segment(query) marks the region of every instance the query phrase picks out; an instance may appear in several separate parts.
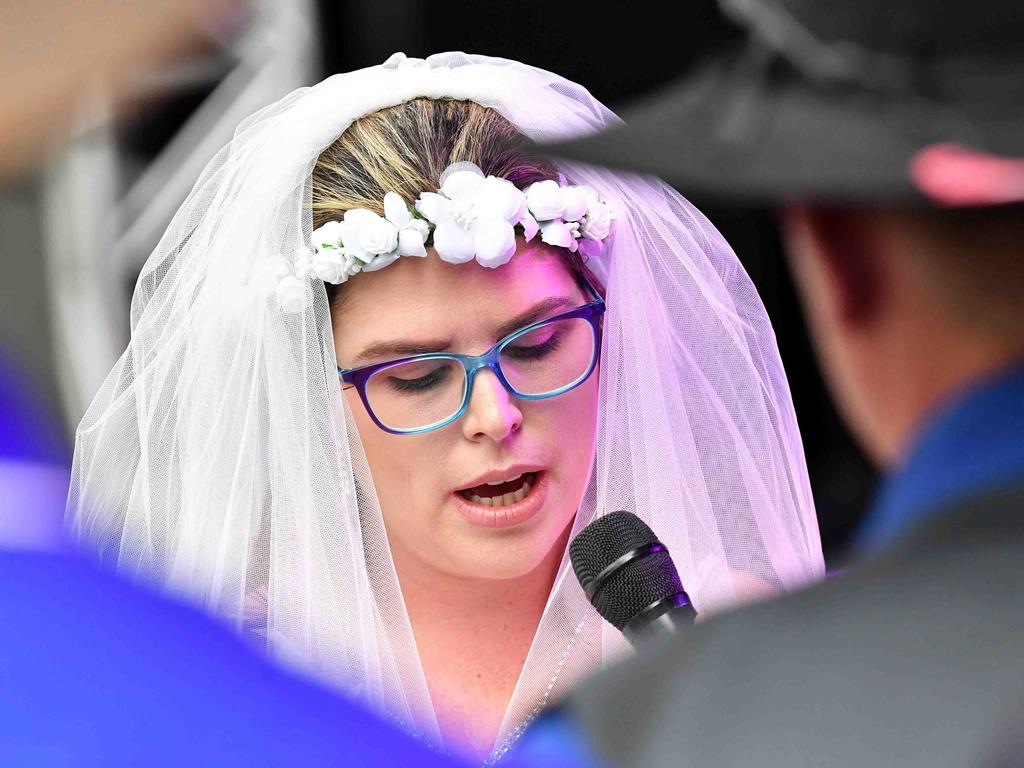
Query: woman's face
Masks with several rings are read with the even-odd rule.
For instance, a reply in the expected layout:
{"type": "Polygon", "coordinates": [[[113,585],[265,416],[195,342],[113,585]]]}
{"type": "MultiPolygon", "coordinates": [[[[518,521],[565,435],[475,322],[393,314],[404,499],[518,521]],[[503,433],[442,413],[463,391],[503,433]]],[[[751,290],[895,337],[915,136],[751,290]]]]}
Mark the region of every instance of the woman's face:
{"type": "MultiPolygon", "coordinates": [[[[460,419],[425,434],[395,435],[381,430],[370,418],[354,386],[344,390],[366,452],[395,560],[461,577],[506,579],[524,575],[538,567],[555,546],[563,546],[565,533],[579,505],[592,466],[597,412],[598,372],[565,394],[542,400],[519,400],[507,392],[489,368],[477,372],[469,407],[460,419]],[[519,466],[539,473],[526,497],[507,506],[483,507],[459,493],[491,471],[508,478],[520,473],[519,466]]],[[[332,315],[338,365],[347,368],[403,356],[395,353],[363,357],[368,347],[391,343],[468,354],[482,354],[507,332],[508,325],[555,296],[565,302],[515,326],[552,316],[591,301],[578,286],[554,248],[522,241],[511,262],[492,270],[474,261],[456,266],[443,261],[431,250],[427,258],[403,258],[381,270],[357,275],[344,287],[344,302],[332,315]]]]}

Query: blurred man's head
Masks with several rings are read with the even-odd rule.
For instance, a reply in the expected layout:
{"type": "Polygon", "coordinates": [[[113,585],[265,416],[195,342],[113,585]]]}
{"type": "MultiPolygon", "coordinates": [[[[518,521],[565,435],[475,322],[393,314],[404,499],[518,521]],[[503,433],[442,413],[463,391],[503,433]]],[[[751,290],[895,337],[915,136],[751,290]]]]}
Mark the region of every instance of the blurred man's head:
{"type": "Polygon", "coordinates": [[[897,6],[878,0],[719,0],[721,8],[746,30],[740,45],[721,50],[678,82],[623,111],[626,126],[543,148],[550,155],[659,175],[698,200],[783,207],[784,234],[818,352],[837,401],[864,447],[882,464],[897,462],[934,406],[1024,353],[1017,308],[1024,303],[1024,114],[1018,97],[1024,69],[1020,52],[1024,15],[1014,0],[974,0],[956,5],[937,0],[906,0],[897,6]]]}
{"type": "Polygon", "coordinates": [[[871,455],[882,464],[897,462],[929,410],[971,382],[1024,356],[1024,204],[977,209],[847,208],[798,205],[786,207],[782,218],[786,245],[817,351],[831,388],[851,428],[871,455]]]}

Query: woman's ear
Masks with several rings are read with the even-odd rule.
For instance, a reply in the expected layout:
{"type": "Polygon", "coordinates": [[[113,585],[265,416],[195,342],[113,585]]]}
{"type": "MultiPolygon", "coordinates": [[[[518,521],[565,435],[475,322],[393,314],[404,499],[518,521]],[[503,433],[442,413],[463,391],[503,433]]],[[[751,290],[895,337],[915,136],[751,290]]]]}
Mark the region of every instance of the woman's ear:
{"type": "Polygon", "coordinates": [[[781,217],[783,233],[791,263],[805,300],[827,310],[840,325],[851,328],[869,323],[878,307],[884,282],[884,258],[878,247],[870,216],[857,209],[811,206],[804,204],[793,204],[784,210],[781,217]]]}

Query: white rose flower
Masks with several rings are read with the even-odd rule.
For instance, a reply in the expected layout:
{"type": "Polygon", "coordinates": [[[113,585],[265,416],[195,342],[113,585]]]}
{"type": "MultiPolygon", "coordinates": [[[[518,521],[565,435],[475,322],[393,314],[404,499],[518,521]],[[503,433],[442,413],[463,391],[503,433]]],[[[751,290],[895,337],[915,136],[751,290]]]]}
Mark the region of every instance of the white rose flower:
{"type": "Polygon", "coordinates": [[[280,307],[285,313],[297,313],[304,311],[306,300],[306,285],[294,275],[285,275],[279,282],[276,288],[276,293],[280,307]]]}
{"type": "Polygon", "coordinates": [[[400,255],[425,257],[427,254],[425,248],[425,242],[429,232],[429,226],[423,220],[414,218],[410,213],[403,199],[395,192],[388,192],[384,197],[385,217],[398,229],[398,251],[400,255]]]}
{"type": "Polygon", "coordinates": [[[555,180],[547,180],[531,184],[526,191],[528,209],[535,219],[540,222],[554,220],[562,217],[564,209],[563,191],[555,180]]]}
{"type": "Polygon", "coordinates": [[[357,259],[364,265],[370,263],[378,256],[394,254],[398,256],[398,228],[390,221],[367,209],[352,209],[345,213],[342,231],[342,241],[347,254],[357,259]]]}
{"type": "Polygon", "coordinates": [[[589,205],[585,189],[578,187],[564,187],[562,191],[564,207],[562,217],[565,221],[579,221],[587,212],[589,205]]]}
{"type": "Polygon", "coordinates": [[[376,215],[372,221],[367,221],[359,230],[359,243],[361,248],[368,253],[375,256],[390,253],[397,250],[398,244],[398,228],[391,222],[376,215]]]}
{"type": "Polygon", "coordinates": [[[337,284],[343,282],[346,276],[346,261],[343,250],[334,248],[318,251],[311,259],[311,270],[319,279],[329,283],[337,284]]]}
{"type": "Polygon", "coordinates": [[[317,250],[336,248],[341,247],[342,225],[341,221],[330,221],[313,231],[312,236],[312,245],[317,250]]]}
{"type": "Polygon", "coordinates": [[[346,212],[342,224],[342,243],[347,254],[363,263],[369,262],[374,255],[369,253],[362,247],[360,235],[362,227],[378,217],[373,212],[366,209],[353,209],[346,212]]]}
{"type": "Polygon", "coordinates": [[[587,214],[583,221],[581,230],[584,237],[592,240],[601,241],[609,236],[611,225],[611,212],[608,206],[599,202],[591,205],[587,214]]]}
{"type": "Polygon", "coordinates": [[[597,192],[591,187],[586,185],[582,185],[578,188],[583,192],[588,204],[588,208],[593,207],[602,202],[597,192]]]}

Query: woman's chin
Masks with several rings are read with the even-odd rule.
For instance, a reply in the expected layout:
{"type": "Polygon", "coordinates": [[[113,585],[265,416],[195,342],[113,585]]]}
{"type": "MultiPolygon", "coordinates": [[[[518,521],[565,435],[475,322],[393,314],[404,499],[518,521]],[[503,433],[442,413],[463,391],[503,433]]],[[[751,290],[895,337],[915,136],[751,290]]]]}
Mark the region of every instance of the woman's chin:
{"type": "Polygon", "coordinates": [[[445,548],[453,555],[445,564],[437,564],[451,575],[466,579],[505,580],[520,578],[531,574],[544,563],[551,551],[551,541],[531,541],[527,540],[498,542],[494,541],[483,542],[477,541],[468,541],[450,542],[445,548]]]}
{"type": "Polygon", "coordinates": [[[448,567],[464,578],[486,578],[498,580],[514,579],[526,576],[555,561],[554,566],[561,560],[566,544],[566,535],[572,520],[571,514],[565,521],[546,520],[541,524],[504,529],[498,532],[491,529],[489,533],[475,528],[459,531],[463,534],[446,542],[444,549],[452,554],[448,567]]]}

